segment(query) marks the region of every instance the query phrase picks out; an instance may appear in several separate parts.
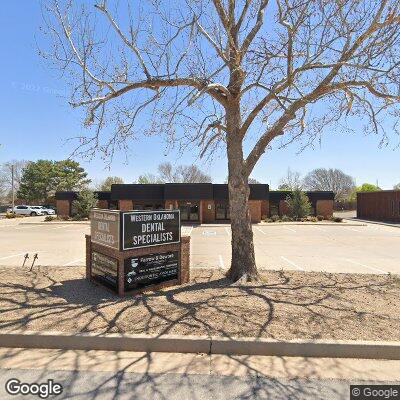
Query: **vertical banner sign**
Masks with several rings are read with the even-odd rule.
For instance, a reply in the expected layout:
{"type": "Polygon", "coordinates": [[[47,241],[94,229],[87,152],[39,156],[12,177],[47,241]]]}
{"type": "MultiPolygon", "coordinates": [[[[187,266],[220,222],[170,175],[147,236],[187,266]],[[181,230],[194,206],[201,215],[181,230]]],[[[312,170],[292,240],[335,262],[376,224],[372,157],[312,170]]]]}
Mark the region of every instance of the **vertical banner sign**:
{"type": "Polygon", "coordinates": [[[127,212],[123,213],[123,232],[122,236],[123,246],[123,250],[168,244],[180,242],[180,210],[164,210],[162,211],[143,211],[127,212]]]}
{"type": "Polygon", "coordinates": [[[99,210],[93,209],[90,214],[91,232],[91,241],[99,244],[119,250],[120,248],[120,212],[118,211],[99,210]]]}
{"type": "Polygon", "coordinates": [[[179,277],[179,252],[177,251],[153,254],[125,259],[124,266],[124,272],[125,290],[131,290],[180,278],[179,277]]]}

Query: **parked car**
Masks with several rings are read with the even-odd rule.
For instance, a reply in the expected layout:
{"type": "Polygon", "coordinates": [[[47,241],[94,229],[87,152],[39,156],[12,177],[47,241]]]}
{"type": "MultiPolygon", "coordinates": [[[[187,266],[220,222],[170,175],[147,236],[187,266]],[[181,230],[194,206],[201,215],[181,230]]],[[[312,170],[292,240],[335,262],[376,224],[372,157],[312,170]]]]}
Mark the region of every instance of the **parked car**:
{"type": "Polygon", "coordinates": [[[55,215],[55,210],[53,208],[49,208],[45,206],[36,206],[40,209],[41,209],[43,214],[46,215],[55,215]]]}
{"type": "Polygon", "coordinates": [[[7,212],[14,213],[18,215],[27,215],[34,216],[43,215],[43,210],[38,206],[19,205],[14,207],[14,210],[11,208],[8,209],[7,212]]]}

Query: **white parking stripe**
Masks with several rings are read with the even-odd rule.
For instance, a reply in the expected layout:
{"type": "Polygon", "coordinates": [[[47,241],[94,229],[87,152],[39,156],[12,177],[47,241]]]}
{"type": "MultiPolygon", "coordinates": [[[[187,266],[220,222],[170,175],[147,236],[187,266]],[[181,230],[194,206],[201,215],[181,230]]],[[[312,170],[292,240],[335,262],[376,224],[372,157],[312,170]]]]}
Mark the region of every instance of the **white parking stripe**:
{"type": "Polygon", "coordinates": [[[219,264],[221,269],[225,269],[225,266],[223,260],[222,255],[219,255],[219,264]]]}
{"type": "Polygon", "coordinates": [[[346,229],[356,232],[362,232],[360,230],[353,228],[347,227],[343,227],[346,229]]]}
{"type": "Polygon", "coordinates": [[[263,234],[266,235],[266,233],[258,227],[255,227],[255,229],[256,229],[263,234]]]}
{"type": "Polygon", "coordinates": [[[326,232],[326,230],[322,228],[317,226],[313,226],[314,228],[321,231],[326,232]]]}
{"type": "Polygon", "coordinates": [[[231,234],[230,230],[226,227],[225,226],[225,230],[228,236],[231,236],[231,234]]]}
{"type": "Polygon", "coordinates": [[[385,274],[389,274],[389,272],[373,267],[357,262],[350,259],[345,260],[351,263],[374,271],[385,274]]]}
{"type": "Polygon", "coordinates": [[[62,265],[64,266],[68,266],[73,265],[78,262],[86,260],[83,258],[79,258],[81,259],[74,260],[68,263],[62,265]]]}
{"type": "Polygon", "coordinates": [[[1,257],[0,260],[2,260],[7,259],[20,256],[23,255],[27,254],[25,253],[17,253],[19,254],[9,255],[11,256],[1,257]]]}
{"type": "Polygon", "coordinates": [[[302,271],[304,271],[304,269],[300,267],[295,263],[287,258],[283,256],[281,256],[281,260],[282,259],[299,270],[302,271]]]}
{"type": "Polygon", "coordinates": [[[295,231],[294,229],[283,226],[283,228],[296,233],[296,229],[295,231]]]}

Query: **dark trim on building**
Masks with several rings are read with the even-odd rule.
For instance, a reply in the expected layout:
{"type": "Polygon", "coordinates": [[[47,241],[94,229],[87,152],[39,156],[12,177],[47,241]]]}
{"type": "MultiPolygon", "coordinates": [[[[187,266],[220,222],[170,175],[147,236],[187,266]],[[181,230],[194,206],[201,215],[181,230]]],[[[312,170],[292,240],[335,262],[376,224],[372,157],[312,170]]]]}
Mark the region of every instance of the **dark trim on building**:
{"type": "Polygon", "coordinates": [[[111,200],[119,200],[123,199],[126,200],[149,201],[164,201],[164,184],[113,184],[111,187],[111,200]]]}
{"type": "MultiPolygon", "coordinates": [[[[309,191],[305,192],[307,196],[311,202],[321,200],[334,200],[335,194],[334,196],[334,192],[330,191],[309,191]]],[[[277,201],[286,200],[287,196],[291,194],[293,192],[291,191],[270,191],[269,194],[269,200],[272,201],[277,201]]]]}

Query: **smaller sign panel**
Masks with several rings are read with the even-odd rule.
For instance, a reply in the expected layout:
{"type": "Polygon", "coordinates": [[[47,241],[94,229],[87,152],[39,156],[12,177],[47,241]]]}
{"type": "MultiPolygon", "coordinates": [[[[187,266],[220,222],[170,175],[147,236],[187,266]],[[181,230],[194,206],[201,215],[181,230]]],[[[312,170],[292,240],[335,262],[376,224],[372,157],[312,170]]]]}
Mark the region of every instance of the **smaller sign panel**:
{"type": "Polygon", "coordinates": [[[114,211],[102,210],[92,210],[90,215],[91,227],[91,241],[99,244],[119,250],[120,246],[120,211],[114,211]]]}
{"type": "Polygon", "coordinates": [[[123,213],[123,250],[160,245],[180,242],[180,214],[179,210],[165,210],[161,211],[141,211],[127,212],[123,213]]]}
{"type": "Polygon", "coordinates": [[[113,289],[118,290],[118,260],[100,253],[93,251],[91,255],[91,269],[92,277],[100,281],[107,286],[111,287],[113,289]]]}
{"type": "Polygon", "coordinates": [[[179,254],[178,250],[173,252],[160,253],[137,257],[132,257],[125,260],[124,271],[125,290],[130,290],[135,289],[172,280],[179,278],[179,254]]]}

